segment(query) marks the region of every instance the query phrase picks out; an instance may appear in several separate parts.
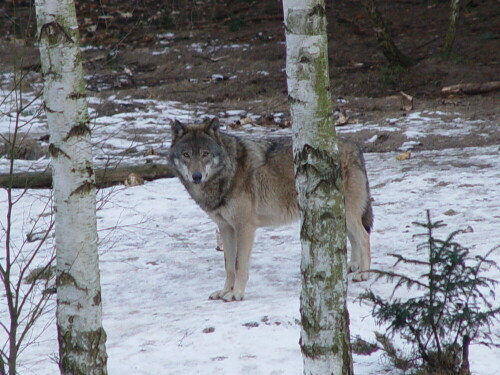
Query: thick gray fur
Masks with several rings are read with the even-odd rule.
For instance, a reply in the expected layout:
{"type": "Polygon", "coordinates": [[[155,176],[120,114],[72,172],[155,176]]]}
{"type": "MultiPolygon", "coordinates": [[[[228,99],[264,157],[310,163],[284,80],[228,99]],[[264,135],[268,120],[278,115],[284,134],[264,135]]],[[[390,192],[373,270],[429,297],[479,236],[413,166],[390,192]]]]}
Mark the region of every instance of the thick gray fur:
{"type": "MultiPolygon", "coordinates": [[[[296,199],[291,137],[270,137],[263,139],[236,136],[220,132],[218,118],[204,124],[184,125],[177,121],[172,124],[172,142],[169,154],[169,163],[193,199],[218,225],[224,248],[226,279],[224,286],[210,295],[210,299],[221,299],[225,301],[242,300],[248,278],[249,259],[257,227],[282,225],[298,219],[299,211],[296,199]]],[[[349,268],[354,273],[353,280],[358,281],[367,280],[371,261],[369,236],[373,223],[373,217],[369,187],[363,155],[354,143],[339,140],[339,151],[344,183],[347,233],[352,250],[349,268]]]]}

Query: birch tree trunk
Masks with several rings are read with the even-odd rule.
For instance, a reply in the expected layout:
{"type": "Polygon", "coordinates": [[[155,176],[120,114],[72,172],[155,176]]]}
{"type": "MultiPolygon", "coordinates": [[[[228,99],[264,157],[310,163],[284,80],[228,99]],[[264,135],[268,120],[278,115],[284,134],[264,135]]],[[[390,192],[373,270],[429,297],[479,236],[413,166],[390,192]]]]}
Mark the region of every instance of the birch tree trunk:
{"type": "Polygon", "coordinates": [[[44,98],[51,143],[49,149],[52,159],[55,208],[56,253],[57,265],[57,320],[59,347],[59,366],[62,374],[81,375],[107,374],[105,345],[106,335],[102,325],[101,294],[98,261],[96,219],[95,179],[93,170],[89,123],[79,43],[79,36],[75,8],[73,0],[36,0],[37,25],[42,69],[44,77],[44,98]]]}
{"type": "Polygon", "coordinates": [[[288,89],[292,123],[296,186],[301,214],[301,238],[302,250],[301,271],[302,275],[301,314],[302,329],[300,342],[304,363],[304,374],[311,375],[345,375],[352,374],[352,361],[349,337],[349,322],[346,304],[347,278],[344,194],[331,102],[324,0],[283,0],[286,35],[287,62],[286,66],[288,89]]]}

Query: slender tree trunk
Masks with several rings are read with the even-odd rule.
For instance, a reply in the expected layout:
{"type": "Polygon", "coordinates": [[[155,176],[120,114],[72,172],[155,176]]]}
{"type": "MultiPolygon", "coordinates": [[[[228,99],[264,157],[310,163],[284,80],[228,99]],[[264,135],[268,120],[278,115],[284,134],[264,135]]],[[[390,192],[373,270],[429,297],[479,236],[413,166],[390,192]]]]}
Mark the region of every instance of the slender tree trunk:
{"type": "Polygon", "coordinates": [[[452,49],[456,34],[457,20],[458,22],[460,0],[451,0],[450,7],[450,16],[447,31],[444,38],[444,42],[441,50],[441,54],[444,58],[448,58],[451,54],[452,49]]]}
{"type": "Polygon", "coordinates": [[[96,217],[95,179],[93,170],[88,113],[79,45],[79,36],[75,9],[73,0],[36,0],[37,25],[42,69],[44,77],[44,98],[51,143],[49,149],[52,158],[55,207],[56,256],[57,260],[57,323],[60,352],[59,365],[62,374],[87,375],[107,374],[105,343],[106,336],[102,326],[101,294],[98,263],[96,217]]]}
{"type": "Polygon", "coordinates": [[[462,362],[461,367],[459,371],[459,375],[469,375],[471,374],[470,370],[469,357],[469,348],[471,340],[469,336],[464,334],[462,344],[462,362]]]}
{"type": "Polygon", "coordinates": [[[287,55],[286,71],[292,122],[296,185],[301,213],[302,275],[301,310],[302,331],[300,343],[304,361],[304,374],[324,375],[328,374],[343,375],[352,374],[352,362],[349,338],[349,322],[346,304],[347,279],[345,217],[343,186],[331,102],[324,0],[283,0],[286,33],[287,55]]]}
{"type": "Polygon", "coordinates": [[[17,344],[17,332],[18,324],[17,317],[11,315],[11,319],[9,343],[9,354],[8,363],[9,375],[17,375],[17,361],[18,357],[17,344]]]}
{"type": "Polygon", "coordinates": [[[380,13],[373,0],[364,0],[363,2],[370,19],[374,31],[382,52],[391,65],[399,65],[403,67],[410,67],[413,63],[411,59],[400,51],[395,44],[386,26],[380,13]]]}

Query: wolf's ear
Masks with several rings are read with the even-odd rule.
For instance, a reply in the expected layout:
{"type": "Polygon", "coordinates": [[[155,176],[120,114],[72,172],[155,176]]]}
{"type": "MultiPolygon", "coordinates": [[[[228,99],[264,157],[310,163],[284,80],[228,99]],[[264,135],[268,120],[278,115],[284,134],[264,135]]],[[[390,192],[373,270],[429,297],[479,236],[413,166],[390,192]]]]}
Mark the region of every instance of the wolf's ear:
{"type": "Polygon", "coordinates": [[[173,143],[180,137],[185,133],[185,126],[180,122],[176,119],[171,124],[172,143],[173,143]]]}
{"type": "Polygon", "coordinates": [[[219,132],[220,125],[219,120],[217,117],[215,117],[211,119],[207,121],[207,122],[205,125],[204,130],[207,134],[215,136],[218,136],[219,132]]]}

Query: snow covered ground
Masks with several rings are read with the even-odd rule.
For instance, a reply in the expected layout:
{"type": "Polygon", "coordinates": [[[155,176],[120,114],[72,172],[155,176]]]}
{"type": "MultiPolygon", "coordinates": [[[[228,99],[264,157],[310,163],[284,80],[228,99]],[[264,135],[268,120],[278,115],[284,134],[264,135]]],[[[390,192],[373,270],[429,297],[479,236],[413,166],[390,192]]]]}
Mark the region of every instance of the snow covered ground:
{"type": "MultiPolygon", "coordinates": [[[[302,374],[302,360],[299,345],[300,244],[297,225],[259,229],[253,250],[250,277],[244,301],[236,303],[208,301],[208,294],[221,287],[224,279],[223,253],[215,251],[215,226],[190,198],[176,179],[162,179],[135,187],[118,187],[102,190],[100,194],[107,197],[107,203],[98,213],[101,244],[100,252],[104,323],[107,332],[108,368],[110,374],[165,375],[217,374],[288,375],[302,374]]],[[[373,268],[389,269],[395,261],[387,254],[398,253],[411,257],[426,256],[414,250],[421,239],[414,236],[423,230],[412,225],[414,221],[424,222],[426,209],[430,209],[433,219],[445,220],[448,226],[438,231],[443,237],[452,231],[470,226],[474,231],[458,236],[458,241],[471,249],[472,255],[483,254],[500,243],[500,164],[498,146],[479,148],[451,149],[439,151],[413,152],[410,160],[396,161],[396,153],[365,154],[374,203],[375,225],[371,240],[373,268]]],[[[196,116],[195,111],[179,104],[147,101],[145,112],[113,115],[95,120],[103,127],[94,132],[97,144],[105,144],[97,154],[114,149],[117,153],[130,146],[129,138],[123,137],[124,132],[136,132],[156,148],[168,145],[167,121],[175,116],[185,121],[196,116]]],[[[374,342],[374,331],[385,331],[374,323],[369,304],[354,301],[367,287],[386,297],[392,292],[392,283],[371,280],[363,283],[349,283],[349,308],[352,335],[374,342]]],[[[20,361],[20,374],[52,375],[58,372],[54,357],[57,353],[56,329],[52,323],[32,345],[23,352],[20,361]]],[[[15,241],[22,241],[30,222],[42,210],[49,191],[30,192],[13,211],[16,223],[15,241]]],[[[473,373],[481,375],[500,374],[500,351],[472,344],[470,357],[473,373]]],[[[418,112],[401,121],[399,125],[415,130],[407,140],[418,140],[417,132],[425,132],[426,119],[432,117],[432,131],[460,128],[461,133],[475,126],[457,119],[455,124],[439,123],[432,114],[418,112]]],[[[370,356],[354,355],[354,370],[357,375],[387,374],[390,366],[379,350],[370,356]]],[[[5,224],[6,191],[0,190],[0,223],[5,224]]],[[[346,134],[361,129],[363,125],[353,125],[340,128],[346,134]]],[[[416,275],[418,270],[401,265],[398,271],[416,275]]],[[[40,326],[50,324],[53,313],[41,317],[40,326]]],[[[493,327],[494,337],[500,343],[500,323],[493,327]]],[[[3,299],[0,303],[0,320],[7,318],[3,299]]],[[[0,133],[8,130],[6,117],[0,121],[0,133]]],[[[33,131],[45,132],[41,121],[32,127],[33,131]]],[[[489,276],[500,280],[500,272],[490,271],[489,276]]],[[[0,161],[0,171],[5,173],[6,159],[0,161]]],[[[26,162],[21,162],[18,170],[31,168],[26,162]]],[[[491,258],[500,264],[500,250],[491,258]]],[[[0,334],[0,345],[6,340],[3,330],[0,334]]],[[[42,168],[46,160],[39,160],[37,168],[42,168]]],[[[259,128],[254,133],[265,132],[259,128]]]]}

